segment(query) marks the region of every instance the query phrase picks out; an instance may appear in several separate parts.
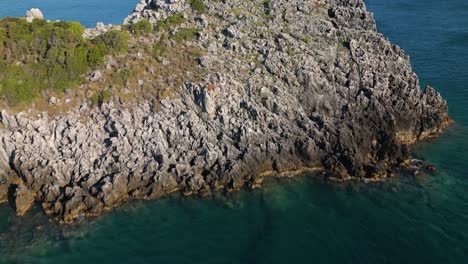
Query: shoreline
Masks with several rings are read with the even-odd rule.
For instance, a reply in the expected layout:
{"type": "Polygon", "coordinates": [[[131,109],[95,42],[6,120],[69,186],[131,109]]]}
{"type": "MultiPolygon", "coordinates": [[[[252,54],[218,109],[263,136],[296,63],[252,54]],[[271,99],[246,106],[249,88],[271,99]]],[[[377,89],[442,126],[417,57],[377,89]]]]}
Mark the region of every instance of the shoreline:
{"type": "MultiPolygon", "coordinates": [[[[61,225],[68,225],[72,226],[81,222],[77,219],[90,218],[95,218],[105,216],[116,208],[128,203],[137,202],[155,201],[162,198],[167,198],[174,193],[186,197],[190,197],[201,198],[216,195],[225,195],[229,193],[238,192],[242,189],[246,188],[249,190],[261,189],[264,181],[277,179],[277,180],[298,178],[308,175],[314,179],[319,180],[325,184],[329,184],[341,186],[347,183],[357,184],[362,183],[366,184],[377,183],[384,183],[391,179],[399,178],[396,174],[402,173],[400,177],[406,177],[411,174],[414,177],[421,174],[414,175],[411,171],[415,169],[410,164],[412,160],[406,160],[404,165],[388,168],[393,171],[391,175],[381,177],[367,178],[359,178],[351,177],[344,179],[336,178],[332,176],[322,167],[305,167],[298,169],[284,171],[280,173],[273,171],[266,171],[258,174],[258,177],[254,177],[255,181],[250,183],[246,182],[235,189],[228,190],[223,188],[218,189],[214,189],[208,192],[202,193],[186,193],[179,187],[165,193],[161,193],[156,197],[134,198],[130,198],[110,207],[104,207],[100,213],[87,213],[79,215],[68,221],[58,218],[53,218],[55,222],[61,225]],[[408,175],[403,175],[405,173],[408,175]]],[[[417,171],[424,170],[423,176],[428,172],[433,171],[427,168],[432,165],[425,162],[416,169],[417,171]]],[[[35,201],[28,206],[25,213],[35,206],[41,206],[35,201]]],[[[419,141],[415,144],[421,143],[426,140],[430,140],[438,137],[435,136],[419,141]]],[[[3,205],[10,201],[4,199],[0,204],[3,205]]],[[[45,216],[51,216],[51,214],[42,210],[45,216]]]]}

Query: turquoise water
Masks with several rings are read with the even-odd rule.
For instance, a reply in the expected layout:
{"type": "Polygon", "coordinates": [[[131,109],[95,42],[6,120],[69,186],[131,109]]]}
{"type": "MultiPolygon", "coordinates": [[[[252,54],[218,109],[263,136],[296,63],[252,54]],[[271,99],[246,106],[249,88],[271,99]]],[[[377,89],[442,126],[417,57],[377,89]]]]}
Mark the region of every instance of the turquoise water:
{"type": "MultiPolygon", "coordinates": [[[[367,0],[368,8],[375,13],[379,30],[411,56],[412,63],[423,84],[433,84],[449,102],[451,115],[457,122],[441,138],[419,145],[414,152],[416,156],[430,161],[438,167],[434,174],[415,177],[398,177],[385,184],[336,186],[322,183],[311,175],[289,180],[269,180],[262,189],[200,199],[175,196],[156,201],[136,202],[119,208],[100,218],[85,220],[78,225],[61,227],[49,222],[39,209],[31,212],[24,218],[17,218],[7,205],[0,206],[0,263],[249,263],[468,263],[468,128],[468,3],[464,0],[367,0]]],[[[1,4],[14,1],[0,0],[0,16],[14,12],[18,8],[1,4]]],[[[121,12],[116,1],[101,0],[99,5],[121,12]]],[[[74,19],[79,10],[62,13],[65,18],[74,19]]],[[[93,15],[77,17],[94,25],[93,15]]],[[[75,1],[83,6],[96,0],[75,1]]],[[[74,3],[69,0],[60,3],[74,3]]]]}

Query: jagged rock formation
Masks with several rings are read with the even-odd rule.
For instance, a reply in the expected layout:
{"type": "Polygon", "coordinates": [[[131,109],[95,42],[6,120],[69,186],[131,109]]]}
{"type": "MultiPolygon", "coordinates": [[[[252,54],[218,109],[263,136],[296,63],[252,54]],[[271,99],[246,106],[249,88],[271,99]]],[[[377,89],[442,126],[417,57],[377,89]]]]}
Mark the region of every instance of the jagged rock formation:
{"type": "Polygon", "coordinates": [[[32,197],[51,215],[64,222],[70,222],[83,214],[96,215],[131,198],[141,199],[155,198],[179,189],[187,194],[205,194],[218,189],[233,190],[246,184],[257,185],[264,176],[321,167],[328,172],[328,177],[338,180],[357,179],[377,179],[387,177],[392,169],[408,158],[408,144],[440,132],[448,119],[446,103],[432,87],[420,90],[417,76],[413,73],[407,55],[377,32],[373,16],[366,10],[362,0],[338,0],[316,1],[303,0],[205,1],[206,10],[203,14],[192,11],[186,1],[141,1],[127,22],[131,23],[147,17],[153,23],[182,11],[188,21],[179,27],[192,26],[200,31],[191,44],[198,46],[206,52],[197,61],[208,73],[203,83],[187,82],[180,90],[178,98],[146,101],[131,105],[122,103],[117,99],[98,108],[89,108],[86,103],[69,113],[53,118],[46,116],[10,115],[5,111],[0,115],[4,128],[0,130],[0,200],[5,200],[9,191],[9,197],[22,197],[18,204],[21,214],[32,197]]]}

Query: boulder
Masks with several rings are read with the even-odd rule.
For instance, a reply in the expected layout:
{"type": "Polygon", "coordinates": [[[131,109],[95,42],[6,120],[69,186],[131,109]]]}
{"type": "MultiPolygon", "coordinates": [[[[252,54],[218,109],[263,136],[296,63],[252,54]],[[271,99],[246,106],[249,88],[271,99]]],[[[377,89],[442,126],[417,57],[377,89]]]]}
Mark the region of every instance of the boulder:
{"type": "Polygon", "coordinates": [[[59,103],[59,99],[58,99],[55,97],[50,97],[48,101],[49,105],[57,105],[59,103]]]}
{"type": "Polygon", "coordinates": [[[96,70],[89,74],[88,79],[91,82],[95,82],[101,79],[103,76],[102,72],[100,70],[96,70]]]}
{"type": "Polygon", "coordinates": [[[36,8],[32,8],[26,12],[26,20],[31,23],[34,19],[44,19],[44,17],[40,9],[36,8]]]}

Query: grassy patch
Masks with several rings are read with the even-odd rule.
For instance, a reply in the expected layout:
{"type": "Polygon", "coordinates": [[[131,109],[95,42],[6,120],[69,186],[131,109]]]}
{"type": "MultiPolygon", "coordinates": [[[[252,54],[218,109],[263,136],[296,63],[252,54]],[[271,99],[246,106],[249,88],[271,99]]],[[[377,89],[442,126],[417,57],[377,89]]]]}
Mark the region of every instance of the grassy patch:
{"type": "Polygon", "coordinates": [[[154,44],[152,48],[152,53],[153,57],[157,58],[158,57],[165,55],[168,49],[166,45],[164,44],[165,43],[159,42],[155,44],[154,44]]]}
{"type": "Polygon", "coordinates": [[[91,104],[94,106],[100,106],[104,103],[108,103],[110,100],[112,96],[112,95],[109,91],[105,90],[103,90],[92,95],[91,98],[91,104]]]}
{"type": "Polygon", "coordinates": [[[176,42],[181,43],[185,41],[190,41],[194,39],[198,33],[198,29],[194,28],[181,28],[172,36],[171,36],[176,42]]]}
{"type": "Polygon", "coordinates": [[[183,16],[182,14],[176,14],[171,16],[170,16],[166,19],[158,22],[158,29],[161,30],[170,30],[174,28],[187,21],[183,16]]]}
{"type": "Polygon", "coordinates": [[[146,19],[144,19],[134,24],[126,25],[125,28],[129,33],[135,35],[135,36],[139,36],[151,33],[153,31],[153,27],[151,23],[146,19]]]}

